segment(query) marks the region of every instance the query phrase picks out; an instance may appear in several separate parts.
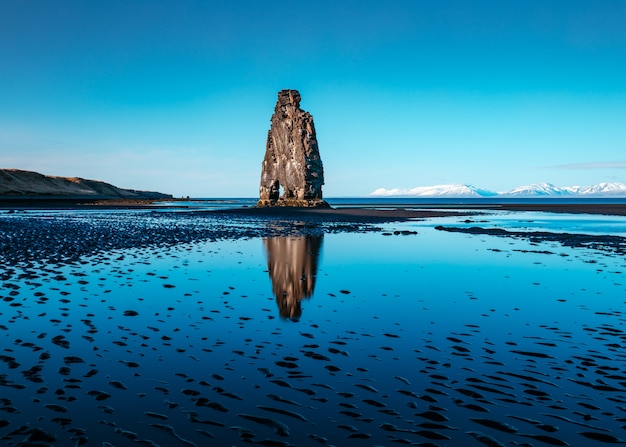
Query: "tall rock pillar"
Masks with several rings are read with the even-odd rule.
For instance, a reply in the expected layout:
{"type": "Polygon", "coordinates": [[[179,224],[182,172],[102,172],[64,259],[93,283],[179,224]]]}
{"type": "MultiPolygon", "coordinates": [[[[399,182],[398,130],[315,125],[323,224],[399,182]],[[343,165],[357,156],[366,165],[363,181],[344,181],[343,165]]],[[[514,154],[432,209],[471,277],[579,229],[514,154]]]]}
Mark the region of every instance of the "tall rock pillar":
{"type": "Polygon", "coordinates": [[[325,207],[330,206],[322,199],[322,185],[324,184],[323,167],[320,155],[312,116],[299,108],[301,97],[299,91],[286,89],[279,92],[267,139],[265,156],[262,165],[260,188],[260,196],[257,206],[262,207],[274,206],[325,207]]]}

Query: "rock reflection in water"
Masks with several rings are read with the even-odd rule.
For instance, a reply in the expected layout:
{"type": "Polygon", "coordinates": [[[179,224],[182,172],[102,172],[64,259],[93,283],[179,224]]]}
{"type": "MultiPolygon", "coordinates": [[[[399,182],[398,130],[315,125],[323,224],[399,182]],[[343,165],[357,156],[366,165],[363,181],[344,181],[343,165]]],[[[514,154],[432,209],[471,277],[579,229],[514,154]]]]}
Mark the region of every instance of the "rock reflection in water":
{"type": "Polygon", "coordinates": [[[267,256],[268,270],[272,283],[272,288],[278,304],[280,317],[297,320],[301,317],[301,300],[309,298],[313,294],[318,266],[318,260],[322,245],[323,236],[308,236],[263,238],[267,256]]]}

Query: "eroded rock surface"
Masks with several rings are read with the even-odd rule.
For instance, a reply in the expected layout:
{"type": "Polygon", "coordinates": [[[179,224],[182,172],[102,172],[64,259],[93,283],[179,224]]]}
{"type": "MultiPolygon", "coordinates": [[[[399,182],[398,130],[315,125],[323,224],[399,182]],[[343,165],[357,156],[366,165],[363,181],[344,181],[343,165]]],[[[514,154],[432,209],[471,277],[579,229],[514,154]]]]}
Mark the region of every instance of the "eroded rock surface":
{"type": "Polygon", "coordinates": [[[258,206],[280,206],[329,207],[322,197],[322,186],[324,182],[323,167],[319,152],[315,129],[312,116],[300,108],[300,93],[296,90],[281,90],[278,94],[278,99],[271,120],[271,127],[268,133],[265,156],[263,162],[258,206]]]}

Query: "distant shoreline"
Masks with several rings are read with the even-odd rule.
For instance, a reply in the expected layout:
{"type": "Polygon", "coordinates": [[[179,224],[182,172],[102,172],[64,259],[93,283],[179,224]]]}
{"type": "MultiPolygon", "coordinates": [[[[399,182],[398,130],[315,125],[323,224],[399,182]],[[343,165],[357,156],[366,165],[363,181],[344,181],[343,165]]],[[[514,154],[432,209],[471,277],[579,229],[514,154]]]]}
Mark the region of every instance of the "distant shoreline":
{"type": "MultiPolygon", "coordinates": [[[[470,214],[480,211],[533,211],[540,212],[626,216],[626,203],[595,203],[591,202],[557,203],[520,202],[512,203],[482,203],[475,201],[468,203],[452,203],[445,201],[440,203],[434,200],[427,203],[391,203],[353,206],[349,203],[329,209],[317,208],[299,208],[277,207],[270,208],[238,207],[196,212],[248,215],[257,217],[311,215],[321,218],[325,216],[336,218],[340,216],[384,218],[396,220],[470,214]]],[[[195,200],[183,198],[165,198],[153,199],[145,198],[113,199],[86,197],[71,198],[65,197],[0,197],[0,210],[57,209],[79,210],[84,209],[160,209],[164,207],[163,203],[175,203],[170,207],[192,209],[183,203],[195,200]]],[[[226,199],[202,199],[203,202],[219,202],[226,199]]]]}
{"type": "Polygon", "coordinates": [[[620,204],[612,204],[600,203],[596,204],[586,203],[570,203],[572,204],[563,203],[555,204],[521,203],[519,204],[511,204],[489,205],[480,208],[481,209],[515,211],[532,211],[556,213],[585,214],[598,214],[603,215],[626,216],[626,203],[620,204]]]}
{"type": "Polygon", "coordinates": [[[100,208],[104,209],[109,208],[150,208],[163,207],[158,203],[165,202],[188,201],[188,199],[158,198],[117,198],[95,197],[51,197],[37,196],[33,197],[7,196],[0,196],[0,210],[21,209],[77,209],[100,208]]]}
{"type": "Polygon", "coordinates": [[[348,207],[325,209],[319,208],[301,208],[291,209],[278,207],[274,208],[256,208],[230,209],[211,211],[230,214],[269,215],[300,215],[334,216],[341,215],[367,217],[385,217],[401,219],[437,217],[470,215],[482,211],[533,211],[557,213],[586,214],[592,214],[626,216],[626,204],[521,204],[502,204],[468,205],[432,204],[420,209],[410,209],[389,207],[385,209],[370,207],[348,207]]]}

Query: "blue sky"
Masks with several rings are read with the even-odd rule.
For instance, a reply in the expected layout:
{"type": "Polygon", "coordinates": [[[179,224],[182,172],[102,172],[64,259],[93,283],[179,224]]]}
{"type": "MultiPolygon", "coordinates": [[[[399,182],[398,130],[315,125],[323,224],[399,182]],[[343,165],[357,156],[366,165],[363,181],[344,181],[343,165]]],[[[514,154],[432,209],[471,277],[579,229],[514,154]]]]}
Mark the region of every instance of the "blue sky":
{"type": "Polygon", "coordinates": [[[127,188],[156,190],[180,196],[207,197],[256,197],[265,143],[277,92],[285,87],[301,90],[303,108],[314,116],[326,180],[324,195],[329,197],[366,195],[378,188],[401,188],[450,183],[465,183],[496,191],[546,181],[562,186],[626,180],[626,1],[419,1],[158,1],[6,0],[0,2],[0,167],[28,169],[48,174],[99,179],[127,188]]]}

